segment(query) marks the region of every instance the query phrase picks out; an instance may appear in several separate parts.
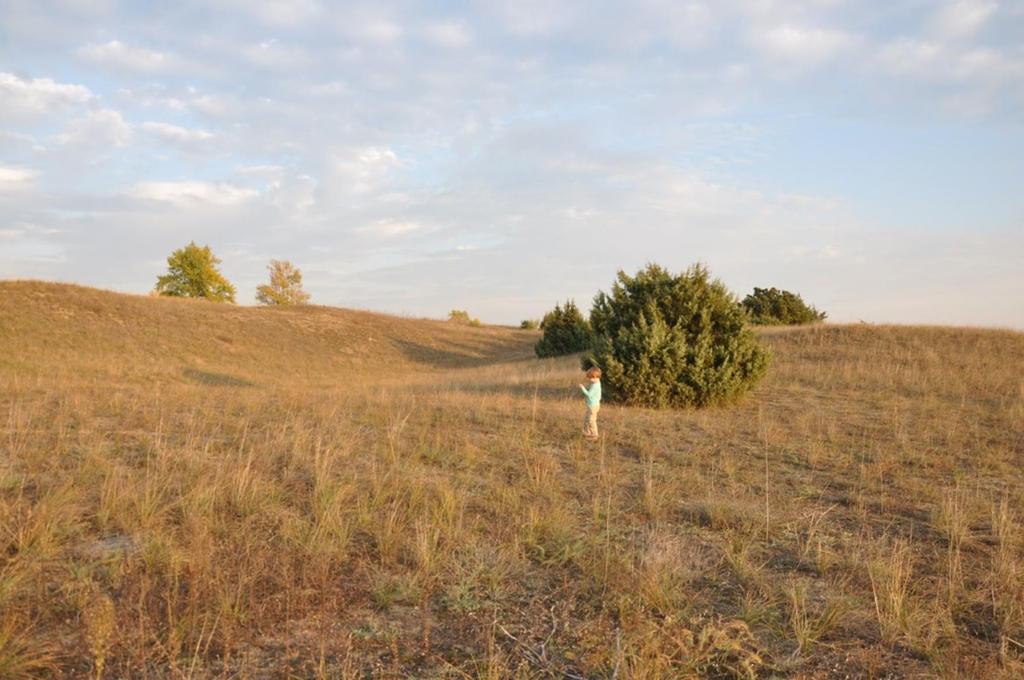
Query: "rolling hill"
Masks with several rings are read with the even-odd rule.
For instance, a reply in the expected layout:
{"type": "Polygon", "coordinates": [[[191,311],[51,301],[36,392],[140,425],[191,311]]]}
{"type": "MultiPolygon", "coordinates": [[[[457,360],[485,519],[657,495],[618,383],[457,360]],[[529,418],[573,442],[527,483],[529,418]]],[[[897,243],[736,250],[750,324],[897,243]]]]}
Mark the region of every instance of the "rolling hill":
{"type": "Polygon", "coordinates": [[[569,678],[788,677],[1021,677],[1024,663],[1024,334],[997,330],[832,324],[758,332],[775,357],[768,378],[735,407],[678,413],[606,406],[598,445],[579,438],[578,359],[534,360],[535,331],[467,326],[321,307],[267,309],[125,295],[64,284],[0,281],[0,677],[563,677],[569,678]]]}

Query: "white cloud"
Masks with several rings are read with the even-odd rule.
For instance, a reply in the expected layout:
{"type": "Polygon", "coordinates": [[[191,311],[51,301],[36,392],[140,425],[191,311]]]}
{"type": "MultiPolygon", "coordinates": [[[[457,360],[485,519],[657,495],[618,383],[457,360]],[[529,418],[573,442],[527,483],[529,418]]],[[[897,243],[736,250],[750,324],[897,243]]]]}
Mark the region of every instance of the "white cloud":
{"type": "Polygon", "coordinates": [[[563,211],[563,214],[571,220],[584,220],[593,218],[599,215],[599,211],[592,208],[580,208],[576,206],[571,206],[563,211]]]}
{"type": "Polygon", "coordinates": [[[63,9],[86,14],[105,14],[110,12],[115,9],[116,4],[115,0],[59,0],[59,5],[63,9]]]}
{"type": "Polygon", "coordinates": [[[0,118],[32,116],[49,113],[55,110],[86,104],[95,98],[93,93],[83,85],[60,83],[48,78],[24,79],[10,73],[0,72],[0,118]]]}
{"type": "Polygon", "coordinates": [[[471,45],[473,41],[472,33],[464,21],[450,20],[446,21],[429,23],[424,30],[424,34],[428,41],[438,46],[449,49],[462,49],[471,45]]]}
{"type": "Polygon", "coordinates": [[[366,193],[381,187],[389,172],[399,165],[398,157],[389,147],[372,146],[346,151],[335,155],[332,165],[332,186],[340,190],[355,193],[366,193]]]}
{"type": "Polygon", "coordinates": [[[961,82],[979,85],[992,85],[1024,79],[1024,58],[1013,58],[1000,51],[989,48],[963,48],[934,41],[901,38],[884,46],[879,53],[878,63],[881,70],[890,75],[911,77],[922,80],[936,82],[961,82]]]}
{"type": "Polygon", "coordinates": [[[349,93],[349,89],[344,83],[337,81],[331,81],[314,85],[309,88],[309,94],[315,97],[336,97],[349,93]]]}
{"type": "Polygon", "coordinates": [[[527,36],[549,36],[571,25],[577,16],[572,2],[550,2],[546,0],[520,0],[516,2],[509,2],[505,0],[490,0],[486,3],[492,12],[496,13],[501,26],[512,33],[527,36]]]}
{"type": "Polygon", "coordinates": [[[173,54],[156,51],[141,47],[128,45],[118,40],[112,40],[106,43],[85,45],[77,51],[78,55],[90,61],[123,70],[150,74],[163,73],[181,70],[185,65],[182,59],[173,54]]]}
{"type": "Polygon", "coordinates": [[[840,30],[821,28],[805,27],[789,24],[784,24],[772,27],[757,29],[750,34],[749,39],[752,47],[768,59],[798,68],[811,68],[829,61],[856,45],[857,38],[851,34],[840,30]]]}
{"type": "Polygon", "coordinates": [[[307,67],[311,61],[311,56],[303,49],[283,44],[276,37],[253,45],[247,45],[241,52],[246,59],[253,64],[265,69],[271,69],[285,71],[292,71],[307,67]]]}
{"type": "Polygon", "coordinates": [[[236,172],[242,175],[275,178],[280,177],[284,172],[284,166],[273,164],[258,164],[254,165],[242,166],[237,168],[236,172]]]}
{"type": "Polygon", "coordinates": [[[192,97],[188,102],[189,106],[193,109],[201,113],[217,118],[231,117],[240,113],[245,109],[238,97],[228,94],[204,94],[192,97]]]}
{"type": "Polygon", "coordinates": [[[23,167],[0,165],[0,193],[8,193],[21,192],[31,188],[34,184],[35,179],[39,174],[37,171],[23,167]]]}
{"type": "Polygon", "coordinates": [[[200,129],[189,129],[162,122],[144,122],[140,127],[144,131],[153,135],[167,142],[182,144],[196,144],[214,139],[215,135],[208,131],[200,129]]]}
{"type": "Polygon", "coordinates": [[[933,29],[939,34],[948,38],[964,38],[972,36],[984,27],[984,26],[995,13],[998,8],[998,4],[990,0],[954,0],[937,12],[932,21],[933,29]]]}
{"type": "MultiPolygon", "coordinates": [[[[26,271],[30,275],[37,271],[36,265],[61,265],[67,261],[63,244],[56,242],[52,237],[62,232],[60,230],[18,220],[9,227],[0,228],[0,242],[3,246],[0,250],[0,265],[6,267],[12,265],[23,267],[27,264],[26,271]]],[[[2,181],[0,181],[0,195],[2,192],[2,181]]]]}
{"type": "Polygon", "coordinates": [[[412,220],[398,220],[387,218],[378,220],[370,224],[357,228],[357,232],[375,236],[388,238],[423,230],[424,226],[419,222],[412,220]]]}
{"type": "Polygon", "coordinates": [[[718,25],[718,18],[713,10],[705,3],[693,2],[679,2],[671,1],[661,6],[662,0],[658,0],[658,8],[664,15],[664,23],[662,27],[670,41],[678,47],[690,49],[707,46],[714,38],[718,25]]]}
{"type": "Polygon", "coordinates": [[[54,137],[55,142],[63,145],[99,147],[124,147],[133,139],[133,130],[118,111],[111,109],[98,109],[89,112],[84,116],[74,120],[66,127],[64,131],[54,137]]]}
{"type": "Polygon", "coordinates": [[[276,27],[281,26],[295,27],[309,22],[322,14],[323,9],[320,3],[315,0],[229,0],[225,4],[249,13],[259,21],[267,25],[276,27]]]}
{"type": "Polygon", "coordinates": [[[131,189],[130,195],[137,198],[169,203],[181,206],[200,204],[207,204],[219,206],[235,206],[258,196],[258,192],[252,189],[245,188],[226,183],[215,183],[199,181],[166,181],[164,182],[140,182],[131,189]]]}
{"type": "Polygon", "coordinates": [[[147,108],[164,108],[176,111],[182,111],[188,108],[188,103],[179,97],[169,96],[162,93],[162,88],[144,88],[137,90],[126,88],[119,88],[115,94],[120,103],[147,108]]]}
{"type": "Polygon", "coordinates": [[[316,205],[315,195],[318,183],[309,175],[284,176],[283,171],[268,181],[266,188],[266,196],[269,203],[289,217],[297,219],[305,219],[306,213],[316,205]]]}
{"type": "Polygon", "coordinates": [[[62,233],[59,229],[41,226],[37,224],[20,221],[15,223],[10,227],[0,229],[0,238],[7,239],[16,239],[27,236],[50,236],[62,233]]]}
{"type": "Polygon", "coordinates": [[[397,44],[405,34],[401,24],[389,13],[382,11],[379,6],[371,9],[371,5],[341,12],[335,20],[341,33],[358,42],[381,46],[389,46],[397,44]]]}

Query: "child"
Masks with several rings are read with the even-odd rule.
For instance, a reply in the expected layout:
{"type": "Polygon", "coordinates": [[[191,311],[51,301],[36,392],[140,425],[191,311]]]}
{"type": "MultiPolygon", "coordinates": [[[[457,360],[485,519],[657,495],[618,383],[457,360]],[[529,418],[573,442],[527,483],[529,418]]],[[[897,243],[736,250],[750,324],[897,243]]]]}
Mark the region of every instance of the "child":
{"type": "Polygon", "coordinates": [[[601,385],[600,381],[601,371],[599,367],[592,367],[585,372],[589,383],[586,387],[582,384],[578,385],[586,397],[586,412],[583,425],[583,435],[589,439],[598,440],[597,416],[600,409],[601,393],[601,385]]]}

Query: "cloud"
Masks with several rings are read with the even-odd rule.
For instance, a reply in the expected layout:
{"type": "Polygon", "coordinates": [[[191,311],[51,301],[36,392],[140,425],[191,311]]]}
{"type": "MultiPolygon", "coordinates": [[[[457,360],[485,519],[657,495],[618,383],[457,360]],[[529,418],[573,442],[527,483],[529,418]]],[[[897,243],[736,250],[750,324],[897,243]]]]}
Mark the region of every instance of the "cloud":
{"type": "Polygon", "coordinates": [[[262,68],[284,71],[292,71],[305,68],[309,65],[312,59],[311,55],[303,49],[283,44],[276,37],[253,45],[247,45],[240,53],[251,63],[262,68]]]}
{"type": "Polygon", "coordinates": [[[425,228],[421,223],[414,220],[399,220],[384,218],[363,226],[356,229],[357,232],[374,236],[389,238],[394,237],[413,232],[421,231],[425,228]]]}
{"type": "Polygon", "coordinates": [[[1024,79],[1024,56],[1015,58],[995,49],[980,47],[961,47],[934,41],[906,38],[901,38],[885,45],[879,52],[878,63],[883,72],[896,76],[905,76],[933,82],[961,82],[977,84],[993,84],[1024,79]]]}
{"type": "Polygon", "coordinates": [[[214,139],[216,135],[208,131],[200,129],[189,129],[162,122],[144,122],[140,127],[144,131],[164,141],[184,145],[192,145],[214,139]]]}
{"type": "Polygon", "coordinates": [[[49,78],[26,79],[7,72],[0,72],[0,119],[9,118],[20,118],[48,114],[56,111],[86,104],[93,100],[94,96],[90,89],[82,85],[57,82],[49,78]]]}
{"type": "Polygon", "coordinates": [[[313,85],[309,87],[308,92],[311,96],[327,98],[340,96],[350,93],[350,89],[344,83],[337,81],[331,81],[313,85]]]}
{"type": "Polygon", "coordinates": [[[771,27],[755,29],[748,38],[753,48],[763,56],[773,61],[800,69],[816,67],[835,58],[855,45],[858,39],[846,31],[824,28],[806,27],[789,24],[784,24],[771,27]]]}
{"type": "Polygon", "coordinates": [[[338,13],[334,21],[342,34],[359,43],[380,46],[392,46],[398,44],[405,32],[400,22],[394,18],[392,14],[382,10],[380,6],[364,6],[344,10],[338,13]]]}
{"type": "Polygon", "coordinates": [[[89,44],[82,47],[77,51],[78,56],[93,62],[121,70],[150,74],[166,73],[185,69],[185,63],[181,58],[173,54],[151,50],[143,47],[127,45],[118,40],[112,40],[101,44],[89,44]]]}
{"type": "Polygon", "coordinates": [[[521,0],[517,2],[508,2],[504,0],[487,0],[486,7],[495,14],[502,27],[511,33],[530,37],[549,36],[570,26],[577,16],[577,9],[572,2],[549,2],[545,0],[521,0]]]}
{"type": "MultiPolygon", "coordinates": [[[[0,228],[0,265],[7,267],[15,264],[20,269],[25,266],[28,274],[40,271],[47,271],[46,266],[62,265],[66,262],[65,247],[60,243],[55,241],[53,237],[61,233],[60,230],[54,229],[19,220],[8,227],[0,228]]],[[[0,181],[0,195],[2,195],[2,181],[0,181]]]]}
{"type": "Polygon", "coordinates": [[[275,164],[256,164],[258,165],[241,166],[235,171],[242,175],[275,178],[282,176],[285,170],[283,166],[275,164]]]}
{"type": "Polygon", "coordinates": [[[0,193],[12,193],[25,191],[33,187],[35,179],[38,175],[38,171],[26,168],[15,166],[0,165],[0,193]]]}
{"type": "Polygon", "coordinates": [[[57,143],[68,146],[93,147],[97,148],[124,147],[131,141],[134,135],[132,128],[118,111],[111,109],[98,109],[89,112],[82,117],[71,121],[64,131],[56,135],[54,139],[57,143]]]}
{"type": "Polygon", "coordinates": [[[186,207],[201,204],[220,206],[235,206],[255,198],[259,192],[227,183],[215,183],[200,181],[165,181],[163,182],[141,182],[136,184],[129,193],[136,198],[173,204],[186,207]]]}
{"type": "Polygon", "coordinates": [[[708,4],[696,2],[677,2],[673,0],[664,4],[660,1],[652,6],[663,16],[659,24],[670,42],[676,46],[686,49],[694,49],[707,46],[714,41],[720,22],[719,17],[708,4]]]}
{"type": "Polygon", "coordinates": [[[985,26],[998,9],[998,4],[990,0],[954,0],[940,9],[933,18],[931,24],[934,31],[947,38],[955,39],[971,37],[985,26]]]}
{"type": "Polygon", "coordinates": [[[237,9],[248,13],[262,23],[272,27],[288,27],[292,28],[305,24],[318,17],[323,13],[323,8],[320,3],[315,0],[227,0],[224,4],[233,9],[237,9]]]}
{"type": "Polygon", "coordinates": [[[369,146],[334,153],[330,168],[332,188],[349,193],[364,194],[381,188],[390,172],[399,165],[398,156],[387,146],[369,146]]]}
{"type": "Polygon", "coordinates": [[[437,46],[448,49],[463,49],[471,45],[473,41],[472,33],[465,21],[448,20],[437,22],[431,22],[424,28],[424,34],[427,40],[437,46]]]}

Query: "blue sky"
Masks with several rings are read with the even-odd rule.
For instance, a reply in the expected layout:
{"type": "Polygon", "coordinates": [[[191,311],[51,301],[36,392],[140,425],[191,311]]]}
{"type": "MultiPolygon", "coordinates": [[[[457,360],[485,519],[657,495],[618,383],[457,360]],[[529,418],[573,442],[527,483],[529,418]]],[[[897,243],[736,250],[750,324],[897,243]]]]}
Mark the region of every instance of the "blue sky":
{"type": "Polygon", "coordinates": [[[740,296],[761,285],[798,291],[836,320],[1024,326],[1024,3],[1006,0],[891,0],[886,2],[753,0],[596,2],[591,0],[333,3],[316,0],[236,0],[133,4],[108,0],[0,2],[0,278],[52,278],[142,294],[152,289],[170,251],[192,240],[213,246],[244,304],[250,304],[270,258],[289,259],[303,271],[314,302],[433,317],[461,307],[488,322],[516,323],[573,296],[586,308],[595,291],[608,288],[618,269],[633,270],[652,260],[676,270],[702,260],[740,296]]]}

